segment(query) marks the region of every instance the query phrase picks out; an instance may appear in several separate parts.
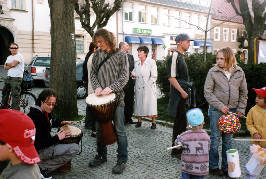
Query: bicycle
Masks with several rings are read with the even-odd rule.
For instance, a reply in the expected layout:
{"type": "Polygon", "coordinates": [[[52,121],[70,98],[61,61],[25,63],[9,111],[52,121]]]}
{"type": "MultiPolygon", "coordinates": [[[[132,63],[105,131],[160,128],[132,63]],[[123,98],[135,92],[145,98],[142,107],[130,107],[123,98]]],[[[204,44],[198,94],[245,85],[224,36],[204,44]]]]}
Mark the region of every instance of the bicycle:
{"type": "MultiPolygon", "coordinates": [[[[26,114],[28,114],[31,106],[35,104],[36,99],[35,95],[30,92],[28,87],[25,88],[25,85],[22,84],[20,98],[20,111],[26,114]]],[[[4,91],[10,91],[9,97],[8,100],[8,104],[6,105],[5,106],[2,102],[2,94],[1,93],[0,95],[0,108],[5,109],[11,109],[12,107],[12,103],[11,99],[12,97],[11,90],[7,89],[0,89],[0,92],[2,93],[4,91]]]]}

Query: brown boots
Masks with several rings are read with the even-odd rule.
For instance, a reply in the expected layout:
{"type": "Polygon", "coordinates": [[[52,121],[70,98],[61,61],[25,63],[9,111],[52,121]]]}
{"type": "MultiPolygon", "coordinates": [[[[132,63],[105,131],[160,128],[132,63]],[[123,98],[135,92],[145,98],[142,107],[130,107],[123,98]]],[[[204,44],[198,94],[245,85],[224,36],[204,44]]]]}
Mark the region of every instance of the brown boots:
{"type": "Polygon", "coordinates": [[[64,173],[69,172],[71,169],[71,159],[70,161],[57,169],[57,171],[64,173]]]}

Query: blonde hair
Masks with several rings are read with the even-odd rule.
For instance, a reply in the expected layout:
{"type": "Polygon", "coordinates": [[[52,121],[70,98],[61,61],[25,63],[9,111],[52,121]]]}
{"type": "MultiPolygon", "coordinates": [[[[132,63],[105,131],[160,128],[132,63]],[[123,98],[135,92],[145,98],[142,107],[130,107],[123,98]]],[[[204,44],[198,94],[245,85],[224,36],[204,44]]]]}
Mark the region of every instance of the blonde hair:
{"type": "Polygon", "coordinates": [[[93,42],[96,46],[97,45],[96,38],[98,37],[102,37],[108,45],[109,45],[112,50],[115,50],[116,48],[116,38],[114,34],[114,33],[111,32],[105,29],[101,28],[99,29],[94,33],[93,38],[93,42]]]}
{"type": "MultiPolygon", "coordinates": [[[[220,52],[222,52],[224,57],[225,63],[225,67],[229,69],[230,70],[232,70],[237,64],[236,60],[235,55],[232,49],[228,47],[224,48],[223,48],[218,51],[217,54],[220,52]]],[[[217,63],[216,65],[218,65],[217,63]]]]}
{"type": "Polygon", "coordinates": [[[190,129],[193,131],[200,130],[203,128],[204,122],[203,123],[197,126],[192,127],[192,125],[190,129]]]}

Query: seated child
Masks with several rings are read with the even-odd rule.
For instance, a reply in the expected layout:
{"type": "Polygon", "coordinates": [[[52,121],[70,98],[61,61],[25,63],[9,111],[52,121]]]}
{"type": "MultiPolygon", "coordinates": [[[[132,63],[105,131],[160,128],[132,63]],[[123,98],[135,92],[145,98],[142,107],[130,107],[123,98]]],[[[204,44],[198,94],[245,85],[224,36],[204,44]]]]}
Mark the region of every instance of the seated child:
{"type": "Polygon", "coordinates": [[[34,146],[35,136],[35,126],[31,119],[27,115],[16,110],[8,109],[1,109],[0,112],[0,161],[11,160],[7,166],[2,173],[2,178],[5,179],[41,179],[41,174],[38,166],[36,163],[40,162],[40,159],[34,146]]]}
{"type": "Polygon", "coordinates": [[[181,145],[182,147],[181,164],[180,164],[182,175],[181,179],[187,179],[192,178],[199,179],[203,179],[205,175],[209,174],[209,156],[210,142],[210,138],[208,134],[203,130],[204,118],[202,111],[198,108],[195,108],[188,111],[186,115],[187,115],[187,119],[190,126],[192,126],[190,130],[184,132],[177,136],[177,138],[175,141],[175,145],[181,145]]]}
{"type": "MultiPolygon", "coordinates": [[[[264,87],[260,89],[253,89],[255,88],[251,89],[256,92],[257,96],[255,100],[256,104],[254,107],[252,107],[248,113],[246,123],[247,128],[250,132],[252,138],[255,139],[266,139],[265,123],[266,117],[266,87],[264,87]]],[[[263,142],[253,141],[250,143],[258,145],[263,148],[265,148],[266,146],[266,142],[263,142]]],[[[248,179],[252,178],[256,179],[256,175],[255,174],[251,174],[247,169],[246,171],[246,177],[244,177],[248,179]]]]}

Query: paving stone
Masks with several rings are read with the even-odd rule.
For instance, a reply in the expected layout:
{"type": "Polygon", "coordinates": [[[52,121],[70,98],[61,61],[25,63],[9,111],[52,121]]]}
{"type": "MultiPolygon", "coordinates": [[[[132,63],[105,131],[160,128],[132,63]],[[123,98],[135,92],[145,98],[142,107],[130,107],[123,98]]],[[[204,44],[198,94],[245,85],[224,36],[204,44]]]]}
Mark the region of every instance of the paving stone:
{"type": "MultiPolygon", "coordinates": [[[[172,136],[172,128],[158,124],[155,130],[150,129],[151,123],[150,121],[142,121],[142,126],[136,129],[134,124],[125,126],[128,138],[128,151],[129,155],[126,169],[122,174],[118,175],[112,174],[112,169],[116,163],[117,158],[116,157],[117,143],[108,146],[108,153],[107,160],[108,161],[97,167],[91,169],[88,165],[89,161],[93,159],[96,154],[96,139],[90,136],[92,130],[84,129],[84,119],[80,122],[73,123],[74,125],[81,129],[84,133],[82,140],[83,146],[83,150],[81,154],[72,159],[72,170],[67,173],[52,172],[53,179],[121,179],[136,179],[140,178],[151,179],[164,179],[179,178],[181,177],[180,166],[180,160],[176,158],[171,158],[171,151],[167,151],[166,149],[171,146],[172,136]]],[[[244,178],[245,174],[245,164],[249,161],[250,155],[249,150],[250,142],[234,141],[232,148],[239,149],[240,165],[242,174],[240,178],[244,178]]],[[[85,115],[86,104],[85,103],[85,99],[79,99],[78,104],[79,114],[85,115]]],[[[215,179],[219,178],[224,179],[227,177],[220,177],[207,174],[206,179],[215,179]]],[[[35,88],[32,92],[37,96],[44,88],[35,88]]],[[[266,172],[264,169],[257,178],[266,178],[266,172]]],[[[221,154],[221,143],[219,149],[221,154]]],[[[138,121],[135,117],[133,121],[138,121]]]]}

